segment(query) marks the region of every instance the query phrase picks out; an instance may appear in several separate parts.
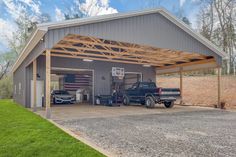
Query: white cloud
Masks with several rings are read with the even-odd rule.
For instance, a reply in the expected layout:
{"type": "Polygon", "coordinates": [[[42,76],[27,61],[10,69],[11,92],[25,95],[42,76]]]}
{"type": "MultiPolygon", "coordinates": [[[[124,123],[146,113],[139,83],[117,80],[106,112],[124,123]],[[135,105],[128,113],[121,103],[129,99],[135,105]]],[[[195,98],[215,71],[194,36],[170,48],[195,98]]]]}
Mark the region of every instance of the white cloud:
{"type": "MultiPolygon", "coordinates": [[[[9,40],[13,38],[13,34],[17,32],[18,30],[18,28],[15,22],[13,21],[18,21],[23,20],[22,18],[26,17],[31,20],[29,21],[36,22],[40,20],[41,12],[40,8],[41,2],[40,4],[39,0],[0,0],[0,4],[3,5],[9,18],[0,18],[0,44],[7,47],[9,46],[9,40]]],[[[26,25],[30,25],[30,23],[26,23],[26,25]]]]}
{"type": "Polygon", "coordinates": [[[116,9],[109,6],[109,0],[85,0],[85,2],[80,4],[80,8],[82,12],[83,13],[87,16],[92,16],[108,14],[117,13],[118,11],[116,9]]]}
{"type": "Polygon", "coordinates": [[[37,1],[33,0],[18,0],[23,3],[24,3],[28,6],[29,6],[31,10],[38,14],[41,14],[40,7],[41,3],[40,2],[36,0],[37,1]]]}
{"type": "Polygon", "coordinates": [[[109,0],[100,0],[102,5],[108,7],[109,5],[109,0]]]}
{"type": "Polygon", "coordinates": [[[65,19],[64,15],[60,9],[56,7],[55,12],[55,17],[56,21],[60,21],[65,19]]]}
{"type": "Polygon", "coordinates": [[[182,7],[184,4],[186,0],[179,0],[180,7],[182,7]]]}
{"type": "Polygon", "coordinates": [[[13,33],[16,29],[16,27],[11,21],[5,20],[0,18],[0,40],[1,44],[7,47],[8,45],[8,40],[12,38],[13,37],[13,33]]]}

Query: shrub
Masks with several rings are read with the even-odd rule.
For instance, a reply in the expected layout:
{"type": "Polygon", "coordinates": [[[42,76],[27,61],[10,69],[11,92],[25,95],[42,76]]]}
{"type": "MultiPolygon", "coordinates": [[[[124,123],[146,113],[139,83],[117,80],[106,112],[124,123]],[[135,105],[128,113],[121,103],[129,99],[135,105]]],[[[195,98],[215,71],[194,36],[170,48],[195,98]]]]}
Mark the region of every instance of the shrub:
{"type": "Polygon", "coordinates": [[[7,76],[3,78],[0,80],[0,99],[8,99],[13,97],[13,87],[12,89],[13,83],[12,78],[11,76],[7,76]]]}

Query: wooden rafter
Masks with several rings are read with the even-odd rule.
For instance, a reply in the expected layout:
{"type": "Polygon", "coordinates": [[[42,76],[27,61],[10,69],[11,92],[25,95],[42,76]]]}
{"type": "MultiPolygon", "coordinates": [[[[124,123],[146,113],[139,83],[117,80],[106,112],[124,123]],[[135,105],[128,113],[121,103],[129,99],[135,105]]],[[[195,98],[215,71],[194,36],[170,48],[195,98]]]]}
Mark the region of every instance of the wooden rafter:
{"type": "MultiPolygon", "coordinates": [[[[72,48],[77,51],[74,51],[74,53],[78,52],[77,53],[81,54],[81,52],[83,52],[87,51],[86,55],[89,56],[101,56],[101,54],[94,54],[94,52],[98,52],[102,53],[103,57],[105,55],[108,59],[115,58],[120,58],[132,60],[136,60],[151,62],[157,62],[165,64],[169,63],[170,64],[175,64],[176,59],[178,58],[178,62],[179,61],[187,62],[190,61],[184,58],[177,57],[168,59],[163,59],[163,57],[159,56],[157,57],[147,56],[139,54],[130,54],[126,52],[120,52],[105,50],[96,49],[85,47],[78,47],[63,45],[59,45],[54,48],[72,48]],[[142,57],[139,59],[137,59],[137,57],[142,57]],[[107,53],[107,55],[103,54],[106,53],[107,53]],[[136,58],[131,58],[134,57],[136,58]]],[[[65,52],[67,51],[55,49],[52,49],[52,51],[57,52],[65,52]]],[[[72,53],[71,51],[70,53],[72,53]]]]}
{"type": "Polygon", "coordinates": [[[161,68],[170,68],[176,66],[180,66],[186,64],[198,63],[208,61],[210,59],[215,61],[213,57],[204,55],[197,53],[191,53],[180,51],[153,47],[142,45],[103,39],[92,37],[71,34],[65,37],[54,46],[51,50],[52,56],[65,57],[74,58],[89,59],[105,61],[119,62],[123,63],[140,64],[147,64],[161,68]]]}

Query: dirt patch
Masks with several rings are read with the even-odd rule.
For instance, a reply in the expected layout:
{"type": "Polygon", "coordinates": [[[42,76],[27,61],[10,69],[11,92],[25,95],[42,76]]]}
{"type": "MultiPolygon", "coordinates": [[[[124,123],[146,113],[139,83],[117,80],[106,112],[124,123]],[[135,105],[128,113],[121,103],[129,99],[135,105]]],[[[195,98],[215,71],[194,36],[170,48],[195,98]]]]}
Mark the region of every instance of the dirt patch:
{"type": "MultiPolygon", "coordinates": [[[[183,79],[183,100],[185,105],[210,106],[213,107],[217,102],[217,76],[184,76],[183,79]]],[[[226,104],[226,108],[236,108],[236,76],[222,76],[222,100],[226,101],[227,105],[226,104]]],[[[173,77],[158,77],[157,80],[158,86],[166,88],[179,87],[179,77],[175,77],[171,76],[173,77]]]]}

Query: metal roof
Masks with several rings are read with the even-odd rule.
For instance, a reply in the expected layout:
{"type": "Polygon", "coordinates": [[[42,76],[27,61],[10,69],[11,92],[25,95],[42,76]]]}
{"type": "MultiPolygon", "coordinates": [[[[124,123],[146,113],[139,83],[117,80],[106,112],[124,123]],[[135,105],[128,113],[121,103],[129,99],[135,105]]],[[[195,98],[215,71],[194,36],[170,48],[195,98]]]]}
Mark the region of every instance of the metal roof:
{"type": "Polygon", "coordinates": [[[196,32],[183,22],[175,17],[165,9],[161,8],[157,9],[155,9],[125,13],[117,13],[113,14],[96,16],[92,17],[77,19],[61,21],[62,22],[52,22],[48,23],[38,24],[36,30],[33,32],[28,41],[17,60],[13,66],[12,72],[14,72],[21,64],[37,44],[43,37],[47,32],[49,30],[68,27],[76,26],[107,21],[125,18],[149,14],[158,13],[162,15],[173,23],[180,28],[200,42],[214,52],[220,56],[224,59],[228,57],[228,55],[204,37],[198,33],[196,32]]]}

